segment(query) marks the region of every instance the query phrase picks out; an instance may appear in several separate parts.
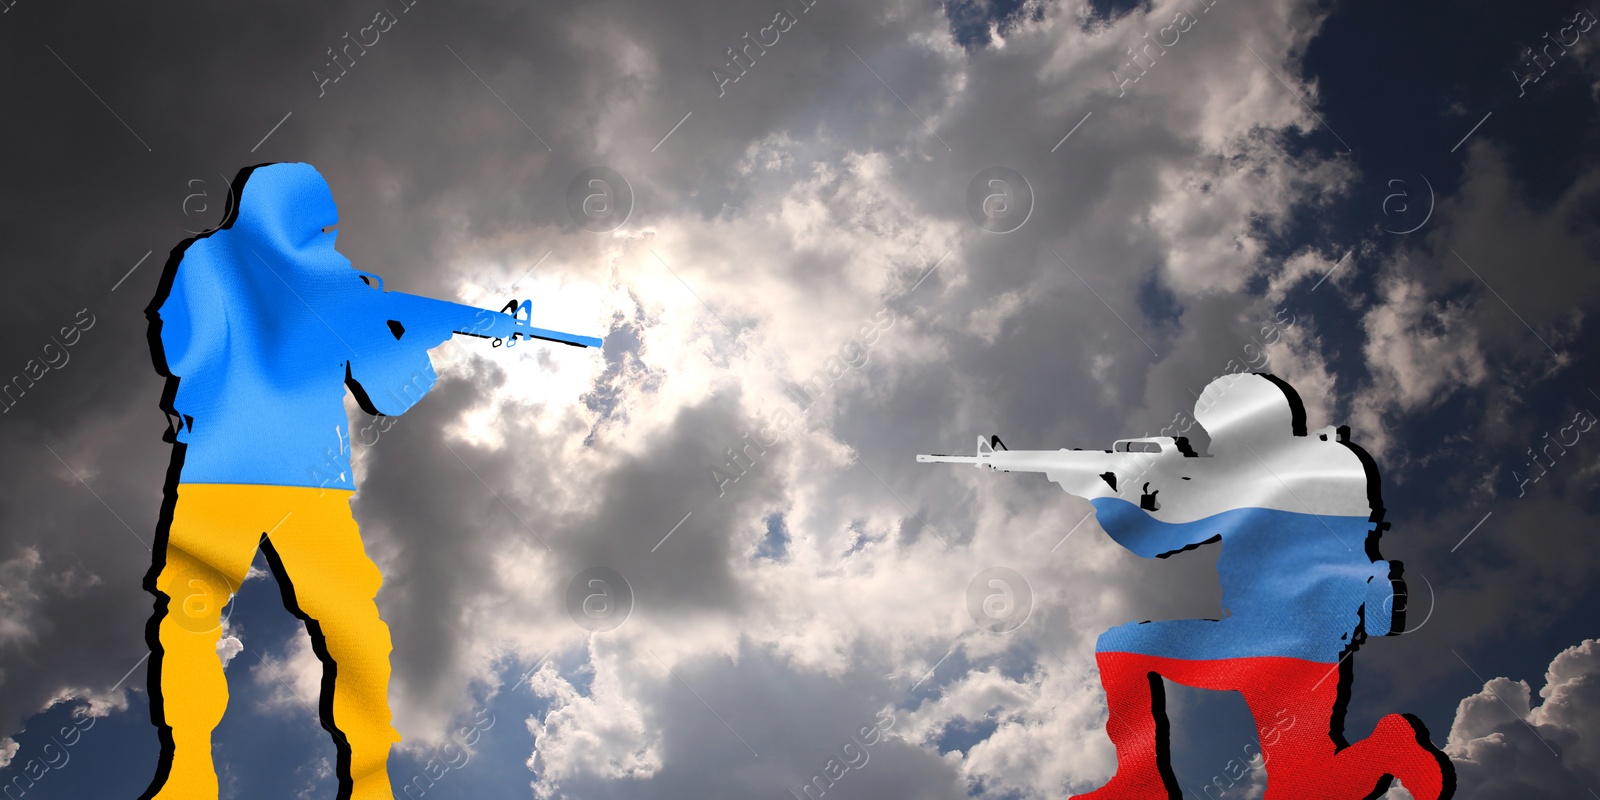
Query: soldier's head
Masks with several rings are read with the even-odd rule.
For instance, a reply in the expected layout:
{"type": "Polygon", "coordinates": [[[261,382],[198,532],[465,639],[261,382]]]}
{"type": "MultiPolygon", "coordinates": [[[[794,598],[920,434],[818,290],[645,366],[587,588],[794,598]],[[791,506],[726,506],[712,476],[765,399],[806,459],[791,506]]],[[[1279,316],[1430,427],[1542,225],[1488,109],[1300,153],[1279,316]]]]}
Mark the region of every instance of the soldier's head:
{"type": "Polygon", "coordinates": [[[1260,446],[1270,446],[1272,441],[1306,433],[1304,408],[1297,394],[1286,382],[1266,374],[1233,374],[1220,377],[1210,383],[1197,399],[1194,416],[1210,436],[1210,452],[1215,455],[1246,453],[1245,447],[1259,452],[1260,446]]]}
{"type": "Polygon", "coordinates": [[[266,240],[267,245],[278,250],[297,250],[309,247],[332,245],[333,238],[326,230],[338,224],[338,211],[328,184],[312,165],[301,163],[274,163],[247,169],[242,186],[238,186],[239,208],[230,227],[266,240]]]}

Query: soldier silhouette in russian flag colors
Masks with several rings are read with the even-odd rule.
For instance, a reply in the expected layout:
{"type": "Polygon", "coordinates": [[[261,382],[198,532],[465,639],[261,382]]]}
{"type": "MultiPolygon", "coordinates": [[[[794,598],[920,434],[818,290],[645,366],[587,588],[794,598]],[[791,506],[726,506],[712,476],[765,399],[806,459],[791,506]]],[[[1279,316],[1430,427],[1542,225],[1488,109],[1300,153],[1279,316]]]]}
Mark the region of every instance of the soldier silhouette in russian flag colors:
{"type": "Polygon", "coordinates": [[[1198,398],[1194,417],[1211,437],[1208,456],[1197,454],[1183,438],[1149,437],[1116,441],[1111,450],[1011,451],[995,438],[980,441],[975,456],[919,456],[918,461],[967,463],[1002,471],[1042,472],[1069,493],[1089,500],[1100,527],[1118,544],[1143,557],[1164,558],[1216,542],[1221,548],[1217,563],[1222,589],[1223,618],[1128,623],[1100,635],[1095,652],[1108,707],[1106,730],[1117,751],[1117,771],[1108,783],[1081,797],[1096,800],[1162,800],[1182,796],[1170,766],[1162,681],[1243,695],[1254,719],[1265,764],[1267,800],[1364,800],[1382,795],[1396,778],[1418,800],[1439,800],[1454,794],[1454,771],[1416,716],[1385,715],[1368,737],[1352,743],[1342,734],[1356,650],[1369,637],[1401,633],[1405,608],[1401,564],[1382,559],[1378,542],[1387,529],[1376,463],[1350,440],[1347,426],[1307,431],[1304,406],[1291,386],[1270,374],[1233,374],[1214,380],[1198,398]]]}

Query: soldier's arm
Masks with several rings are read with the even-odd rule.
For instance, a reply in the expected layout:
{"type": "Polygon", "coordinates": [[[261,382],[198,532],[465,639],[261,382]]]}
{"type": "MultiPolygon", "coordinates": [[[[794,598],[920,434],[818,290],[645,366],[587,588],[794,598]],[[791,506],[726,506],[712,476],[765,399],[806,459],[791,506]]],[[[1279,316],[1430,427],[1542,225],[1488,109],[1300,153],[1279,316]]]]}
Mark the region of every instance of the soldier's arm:
{"type": "Polygon", "coordinates": [[[393,416],[406,412],[434,387],[437,377],[427,352],[460,334],[494,337],[510,336],[516,321],[507,314],[395,291],[385,291],[381,277],[366,272],[352,272],[347,314],[342,314],[348,338],[359,343],[347,366],[346,385],[360,406],[369,413],[393,416]]]}
{"type": "Polygon", "coordinates": [[[530,322],[531,307],[528,301],[496,311],[395,291],[385,291],[380,276],[358,271],[354,279],[361,288],[354,293],[354,318],[365,341],[377,340],[362,355],[352,359],[346,383],[368,413],[401,414],[432,388],[435,377],[426,352],[458,334],[502,340],[510,347],[519,339],[539,339],[583,347],[601,347],[602,339],[533,327],[530,322]]]}
{"type": "Polygon", "coordinates": [[[192,376],[200,366],[220,352],[226,331],[226,299],[206,247],[207,242],[203,241],[190,248],[175,271],[170,289],[152,317],[159,326],[159,348],[155,354],[159,368],[169,375],[180,377],[192,376]]]}
{"type": "Polygon", "coordinates": [[[1135,554],[1145,558],[1164,558],[1221,539],[1217,530],[1210,526],[1193,523],[1168,523],[1160,521],[1137,507],[1122,503],[1114,506],[1097,504],[1097,521],[1112,540],[1135,554]]]}
{"type": "Polygon", "coordinates": [[[427,351],[448,340],[453,333],[437,319],[422,318],[394,301],[394,294],[380,291],[381,279],[361,273],[352,273],[348,311],[341,315],[346,334],[357,346],[346,366],[346,386],[365,412],[376,415],[397,416],[408,410],[432,389],[438,379],[427,351]]]}

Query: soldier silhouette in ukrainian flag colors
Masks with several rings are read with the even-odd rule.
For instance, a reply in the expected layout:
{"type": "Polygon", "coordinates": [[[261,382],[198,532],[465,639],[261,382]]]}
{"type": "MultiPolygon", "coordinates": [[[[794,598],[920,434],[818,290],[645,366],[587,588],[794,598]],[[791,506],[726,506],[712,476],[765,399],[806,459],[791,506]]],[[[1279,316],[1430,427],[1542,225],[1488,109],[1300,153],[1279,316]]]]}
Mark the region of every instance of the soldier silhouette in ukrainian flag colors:
{"type": "MultiPolygon", "coordinates": [[[[383,578],[366,553],[352,511],[351,437],[343,400],[347,388],[367,413],[397,415],[414,405],[437,381],[427,352],[456,333],[515,338],[516,313],[504,314],[383,290],[379,277],[357,271],[335,247],[338,212],[327,182],[308,164],[278,163],[243,169],[233,184],[236,203],[221,228],[186,241],[174,250],[148,313],[155,367],[168,378],[162,404],[169,416],[174,447],[151,569],[144,583],[157,599],[146,637],[152,649],[149,689],[162,748],[156,776],[143,798],[210,800],[219,796],[210,740],[227,707],[228,689],[217,648],[223,625],[221,613],[260,550],[280,586],[285,605],[305,623],[323,672],[319,716],[336,743],[339,798],[393,800],[386,768],[391,745],[399,741],[388,704],[391,637],[374,601],[383,578]]],[[[596,347],[600,340],[545,331],[538,337],[596,347]]]]}

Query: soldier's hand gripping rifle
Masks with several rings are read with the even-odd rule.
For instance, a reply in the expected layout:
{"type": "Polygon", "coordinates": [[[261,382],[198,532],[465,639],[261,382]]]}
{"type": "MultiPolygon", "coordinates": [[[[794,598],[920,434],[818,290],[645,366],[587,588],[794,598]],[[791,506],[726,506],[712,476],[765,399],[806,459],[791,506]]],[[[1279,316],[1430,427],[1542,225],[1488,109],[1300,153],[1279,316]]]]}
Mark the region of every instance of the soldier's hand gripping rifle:
{"type": "Polygon", "coordinates": [[[381,293],[383,308],[390,331],[398,341],[408,333],[433,345],[447,341],[454,333],[492,339],[496,345],[514,346],[519,338],[544,340],[580,347],[603,347],[602,338],[568,333],[536,327],[531,324],[531,302],[525,299],[519,304],[514,299],[498,312],[452,302],[399,292],[384,291],[382,277],[366,272],[359,272],[361,279],[381,293]]]}
{"type": "Polygon", "coordinates": [[[531,325],[531,301],[509,302],[500,312],[396,291],[386,291],[379,275],[357,271],[362,283],[340,292],[340,306],[335,313],[348,315],[341,338],[353,354],[347,365],[346,382],[360,407],[369,414],[392,416],[403,414],[435,386],[437,376],[427,352],[459,334],[493,339],[495,346],[513,347],[519,339],[535,339],[582,347],[602,347],[602,339],[540,328],[531,325]]]}

